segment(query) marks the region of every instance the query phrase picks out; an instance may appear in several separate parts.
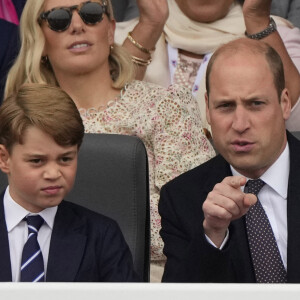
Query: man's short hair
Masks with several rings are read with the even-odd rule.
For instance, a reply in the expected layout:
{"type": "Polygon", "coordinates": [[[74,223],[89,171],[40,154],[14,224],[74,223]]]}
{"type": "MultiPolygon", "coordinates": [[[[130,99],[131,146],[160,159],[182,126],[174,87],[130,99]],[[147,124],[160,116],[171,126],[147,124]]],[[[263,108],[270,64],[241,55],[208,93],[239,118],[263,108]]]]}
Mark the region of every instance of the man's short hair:
{"type": "Polygon", "coordinates": [[[264,42],[250,39],[248,38],[240,38],[223,45],[217,49],[209,61],[206,73],[206,89],[208,97],[210,93],[210,75],[212,71],[213,66],[215,62],[218,57],[225,53],[234,55],[237,53],[248,53],[250,52],[256,55],[263,55],[265,58],[273,75],[274,84],[277,91],[278,96],[280,101],[281,94],[285,86],[285,80],[284,69],[282,61],[279,55],[271,46],[264,42]]]}
{"type": "Polygon", "coordinates": [[[62,146],[77,145],[80,147],[84,134],[84,128],[81,117],[74,103],[68,94],[60,88],[43,84],[24,84],[17,92],[6,99],[4,101],[0,108],[0,144],[3,144],[10,153],[15,143],[23,144],[22,138],[25,130],[31,126],[35,127],[50,135],[58,145],[62,146]]]}

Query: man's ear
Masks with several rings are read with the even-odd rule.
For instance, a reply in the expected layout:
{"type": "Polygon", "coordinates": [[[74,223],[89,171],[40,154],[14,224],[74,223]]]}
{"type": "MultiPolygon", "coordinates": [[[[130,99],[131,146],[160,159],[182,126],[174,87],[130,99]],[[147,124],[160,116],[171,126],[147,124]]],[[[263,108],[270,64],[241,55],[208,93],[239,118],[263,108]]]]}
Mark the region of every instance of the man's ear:
{"type": "Polygon", "coordinates": [[[209,98],[207,92],[205,94],[206,110],[206,118],[209,125],[211,125],[210,122],[209,106],[209,98]]]}
{"type": "Polygon", "coordinates": [[[0,168],[4,173],[8,174],[10,169],[9,166],[9,161],[10,155],[8,151],[4,145],[0,144],[0,168]]]}
{"type": "Polygon", "coordinates": [[[283,117],[285,121],[290,117],[291,109],[291,101],[289,97],[289,92],[286,88],[282,91],[281,96],[280,103],[283,115],[283,117]]]}

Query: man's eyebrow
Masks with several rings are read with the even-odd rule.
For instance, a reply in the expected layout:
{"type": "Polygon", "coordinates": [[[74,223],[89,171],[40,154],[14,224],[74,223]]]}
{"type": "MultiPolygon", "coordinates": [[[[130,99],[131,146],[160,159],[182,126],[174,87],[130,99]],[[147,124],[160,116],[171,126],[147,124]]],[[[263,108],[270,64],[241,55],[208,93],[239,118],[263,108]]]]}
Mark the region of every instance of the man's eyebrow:
{"type": "Polygon", "coordinates": [[[45,157],[47,156],[43,154],[33,153],[24,153],[23,156],[26,157],[30,157],[28,158],[33,157],[45,157]]]}
{"type": "Polygon", "coordinates": [[[234,103],[237,101],[233,99],[227,99],[221,98],[219,99],[215,99],[213,102],[218,105],[220,104],[229,103],[234,103]]]}
{"type": "Polygon", "coordinates": [[[256,96],[251,97],[247,98],[241,100],[244,102],[248,102],[259,101],[266,101],[269,99],[265,96],[262,96],[258,95],[256,96]]]}

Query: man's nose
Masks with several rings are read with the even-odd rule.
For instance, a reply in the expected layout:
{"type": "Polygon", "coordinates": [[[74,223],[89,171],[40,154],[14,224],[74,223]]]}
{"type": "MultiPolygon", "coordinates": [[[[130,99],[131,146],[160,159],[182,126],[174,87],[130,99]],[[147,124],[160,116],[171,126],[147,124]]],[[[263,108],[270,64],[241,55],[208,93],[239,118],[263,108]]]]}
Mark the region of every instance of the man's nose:
{"type": "Polygon", "coordinates": [[[249,112],[243,107],[238,105],[235,110],[233,117],[232,124],[232,128],[236,131],[241,133],[248,129],[250,125],[249,116],[249,112]]]}

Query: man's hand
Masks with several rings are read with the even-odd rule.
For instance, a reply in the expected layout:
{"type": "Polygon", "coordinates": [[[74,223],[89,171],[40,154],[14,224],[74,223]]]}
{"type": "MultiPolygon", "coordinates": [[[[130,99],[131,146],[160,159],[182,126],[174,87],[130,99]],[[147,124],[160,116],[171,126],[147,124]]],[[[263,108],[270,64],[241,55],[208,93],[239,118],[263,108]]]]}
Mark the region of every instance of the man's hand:
{"type": "Polygon", "coordinates": [[[208,194],[207,198],[203,204],[204,220],[203,225],[205,234],[209,237],[216,246],[220,247],[225,237],[227,229],[231,221],[239,218],[246,214],[250,207],[254,205],[257,201],[257,197],[252,194],[246,194],[241,191],[240,187],[246,185],[246,178],[241,176],[231,176],[226,178],[220,183],[216,184],[213,190],[208,194]]]}

